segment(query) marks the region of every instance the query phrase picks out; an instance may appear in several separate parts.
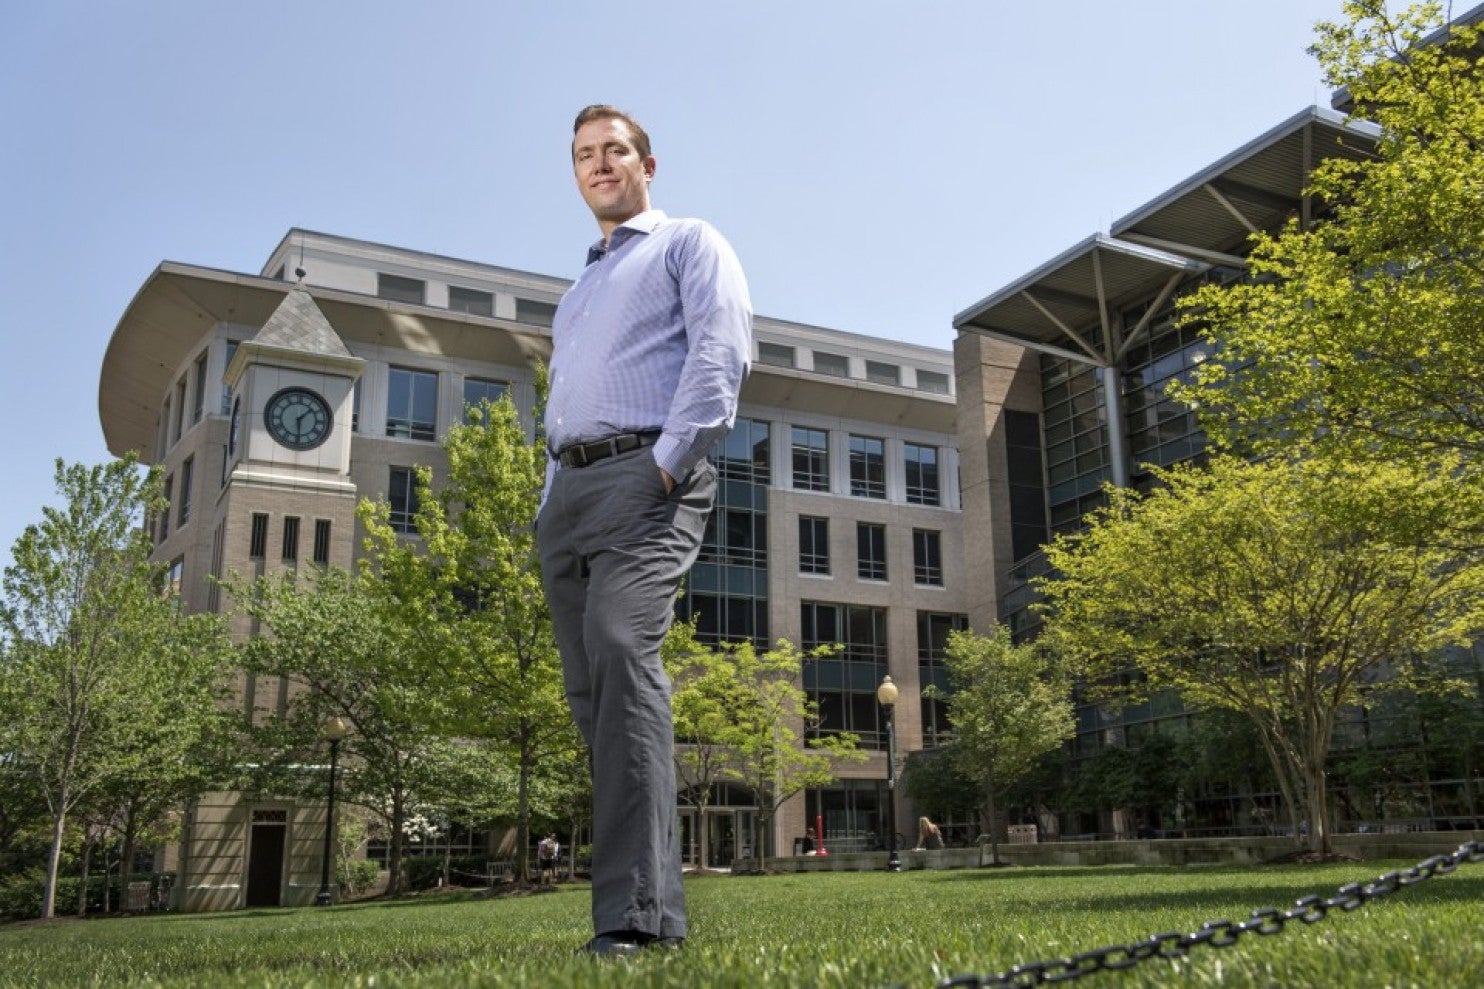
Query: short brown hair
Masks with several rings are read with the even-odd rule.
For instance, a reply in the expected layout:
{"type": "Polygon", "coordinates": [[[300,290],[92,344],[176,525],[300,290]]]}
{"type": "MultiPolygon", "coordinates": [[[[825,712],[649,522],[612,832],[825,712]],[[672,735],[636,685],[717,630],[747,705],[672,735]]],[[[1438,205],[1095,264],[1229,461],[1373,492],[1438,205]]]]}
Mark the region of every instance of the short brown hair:
{"type": "Polygon", "coordinates": [[[594,120],[605,119],[615,119],[624,122],[628,128],[635,148],[641,158],[648,158],[651,154],[650,139],[643,127],[629,114],[612,105],[594,104],[583,108],[578,114],[574,122],[573,131],[574,136],[583,125],[594,120]]]}

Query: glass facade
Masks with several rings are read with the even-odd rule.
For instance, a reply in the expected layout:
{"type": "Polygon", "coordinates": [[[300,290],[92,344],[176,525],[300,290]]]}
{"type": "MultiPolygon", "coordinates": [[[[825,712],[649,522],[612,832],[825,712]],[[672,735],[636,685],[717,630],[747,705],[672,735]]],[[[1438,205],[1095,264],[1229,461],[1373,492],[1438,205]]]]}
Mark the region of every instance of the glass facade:
{"type": "Polygon", "coordinates": [[[805,574],[826,575],[830,574],[829,529],[829,519],[824,517],[799,516],[799,572],[805,574]]]}
{"type": "Polygon", "coordinates": [[[805,728],[807,736],[812,738],[845,732],[857,733],[861,749],[884,749],[886,744],[884,720],[875,692],[887,671],[887,610],[873,607],[805,601],[801,603],[802,647],[806,652],[823,645],[836,645],[839,651],[827,658],[806,660],[803,665],[803,685],[817,709],[817,722],[805,728]]]}
{"type": "Polygon", "coordinates": [[[968,629],[967,615],[962,614],[919,611],[917,615],[917,639],[920,687],[926,695],[932,686],[931,696],[922,696],[921,702],[923,747],[930,748],[943,744],[952,739],[952,726],[949,714],[949,697],[952,692],[945,660],[948,638],[952,631],[968,629]]]}
{"type": "Polygon", "coordinates": [[[1105,427],[1106,414],[1102,388],[1095,367],[1065,358],[1041,355],[1043,421],[1050,521],[1053,532],[1076,531],[1086,513],[1104,504],[1106,500],[1099,488],[1109,476],[1108,442],[1105,427]]]}
{"type": "Polygon", "coordinates": [[[466,422],[483,422],[478,410],[486,400],[492,405],[496,403],[509,392],[509,383],[504,381],[465,377],[463,388],[463,397],[466,422]]]}
{"type": "MultiPolygon", "coordinates": [[[[832,853],[879,850],[886,847],[886,818],[887,794],[884,780],[841,780],[831,786],[806,790],[806,824],[811,829],[819,819],[823,819],[825,848],[832,853]]],[[[898,847],[911,847],[904,839],[898,847]]]]}
{"type": "Polygon", "coordinates": [[[794,426],[791,431],[792,475],[792,487],[797,490],[829,492],[830,488],[829,433],[824,430],[794,426]]]}
{"type": "Polygon", "coordinates": [[[710,455],[718,475],[717,500],[696,562],[686,578],[684,593],[677,603],[677,616],[696,620],[698,639],[709,644],[750,639],[760,649],[770,645],[768,610],[768,552],[767,529],[768,487],[771,482],[770,449],[770,425],[766,422],[739,417],[729,435],[714,446],[710,455]]]}
{"type": "Polygon", "coordinates": [[[433,440],[436,434],[437,418],[437,389],[438,377],[436,373],[394,367],[389,369],[386,436],[425,440],[433,440]]]}
{"type": "Polygon", "coordinates": [[[941,503],[941,493],[938,448],[912,443],[905,443],[903,447],[906,488],[906,500],[912,504],[935,506],[941,503]]]}
{"type": "Polygon", "coordinates": [[[885,443],[883,439],[851,434],[849,440],[850,492],[852,496],[879,499],[886,499],[885,443]]]}
{"type": "Polygon", "coordinates": [[[858,564],[857,575],[864,580],[886,581],[888,576],[886,554],[886,530],[884,525],[867,523],[857,523],[858,564]]]}

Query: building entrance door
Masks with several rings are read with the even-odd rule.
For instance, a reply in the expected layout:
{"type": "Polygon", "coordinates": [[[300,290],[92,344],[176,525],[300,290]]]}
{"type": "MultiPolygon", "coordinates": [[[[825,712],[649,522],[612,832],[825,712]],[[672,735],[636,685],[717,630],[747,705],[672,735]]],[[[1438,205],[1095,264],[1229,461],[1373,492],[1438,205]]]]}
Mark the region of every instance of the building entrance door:
{"type": "Polygon", "coordinates": [[[250,830],[245,907],[276,907],[282,904],[282,882],[287,825],[287,811],[254,811],[250,830]]]}
{"type": "Polygon", "coordinates": [[[706,864],[708,868],[730,868],[736,855],[736,839],[737,835],[735,811],[728,809],[716,812],[708,811],[705,816],[707,831],[706,851],[708,860],[706,864]]]}

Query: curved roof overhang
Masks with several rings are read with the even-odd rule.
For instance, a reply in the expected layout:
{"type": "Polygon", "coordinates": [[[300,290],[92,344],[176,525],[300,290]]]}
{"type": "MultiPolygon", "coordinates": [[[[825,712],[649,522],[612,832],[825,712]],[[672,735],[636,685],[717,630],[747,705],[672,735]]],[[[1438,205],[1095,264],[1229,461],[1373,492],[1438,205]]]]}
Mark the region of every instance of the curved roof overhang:
{"type": "MultiPolygon", "coordinates": [[[[131,450],[146,452],[152,447],[161,404],[174,376],[212,328],[221,322],[260,328],[284,299],[290,285],[279,280],[164,261],[150,276],[127,307],[106,348],[99,381],[99,415],[108,449],[117,456],[131,450]]],[[[504,320],[385,300],[350,292],[315,287],[308,290],[342,341],[386,346],[422,353],[519,366],[550,358],[550,330],[504,320]]]]}
{"type": "Polygon", "coordinates": [[[741,391],[741,401],[768,407],[808,409],[811,415],[822,415],[942,433],[953,433],[956,429],[956,402],[952,396],[849,378],[826,376],[813,372],[755,364],[741,391]]]}

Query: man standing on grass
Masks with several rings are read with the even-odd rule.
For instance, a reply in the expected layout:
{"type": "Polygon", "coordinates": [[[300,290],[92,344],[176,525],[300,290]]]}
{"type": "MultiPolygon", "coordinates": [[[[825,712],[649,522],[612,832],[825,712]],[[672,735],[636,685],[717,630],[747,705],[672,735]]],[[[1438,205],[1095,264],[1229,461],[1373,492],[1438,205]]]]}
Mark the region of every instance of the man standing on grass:
{"type": "Polygon", "coordinates": [[[716,475],[705,453],[730,430],[751,355],[751,310],[743,272],[728,243],[699,219],[673,219],[650,207],[649,188],[656,166],[647,134],[632,117],[609,105],[582,109],[574,124],[572,159],[577,186],[603,236],[588,250],[587,267],[564,296],[554,317],[550,395],[544,419],[550,460],[536,534],[569,706],[590,750],[594,794],[592,887],[594,935],[582,949],[596,956],[617,956],[681,944],[688,931],[682,886],[670,689],[659,655],[681,579],[696,557],[715,495],[716,475]]]}

